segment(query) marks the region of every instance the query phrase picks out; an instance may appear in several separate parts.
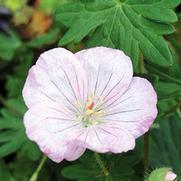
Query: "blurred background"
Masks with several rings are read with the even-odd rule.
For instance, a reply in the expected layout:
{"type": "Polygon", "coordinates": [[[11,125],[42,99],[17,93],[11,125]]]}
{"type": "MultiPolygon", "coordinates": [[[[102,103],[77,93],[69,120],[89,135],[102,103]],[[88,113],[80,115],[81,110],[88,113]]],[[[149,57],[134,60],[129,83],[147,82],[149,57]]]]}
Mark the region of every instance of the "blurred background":
{"type": "MultiPolygon", "coordinates": [[[[58,42],[68,29],[65,26],[55,20],[55,12],[57,7],[67,2],[72,2],[70,0],[0,0],[0,181],[24,181],[28,180],[36,168],[42,156],[37,146],[27,139],[22,121],[26,108],[22,99],[22,88],[27,75],[28,70],[36,61],[40,54],[46,50],[57,46],[58,42]]],[[[166,166],[172,168],[179,175],[181,175],[181,82],[181,5],[175,9],[179,20],[174,24],[175,32],[165,37],[169,44],[174,60],[173,66],[166,68],[154,65],[149,65],[145,60],[145,72],[143,76],[149,79],[153,84],[158,93],[159,101],[159,115],[151,131],[149,151],[149,159],[150,163],[148,171],[158,167],[166,166]]],[[[81,175],[86,173],[79,171],[85,169],[94,171],[94,174],[100,174],[93,158],[92,160],[92,152],[88,152],[76,162],[74,167],[66,167],[75,163],[64,162],[60,164],[56,164],[48,160],[45,165],[40,174],[39,181],[65,181],[71,179],[73,180],[86,181],[85,179],[80,180],[77,174],[81,175]]],[[[142,158],[144,147],[144,142],[142,137],[137,141],[137,146],[133,153],[118,157],[107,155],[103,156],[107,164],[114,162],[118,167],[112,166],[118,172],[122,170],[125,181],[129,181],[128,176],[136,180],[140,181],[144,174],[144,166],[142,158]]],[[[80,50],[85,47],[86,38],[78,43],[68,43],[65,47],[73,52],[80,50]]],[[[92,173],[88,173],[90,178],[92,173]]]]}

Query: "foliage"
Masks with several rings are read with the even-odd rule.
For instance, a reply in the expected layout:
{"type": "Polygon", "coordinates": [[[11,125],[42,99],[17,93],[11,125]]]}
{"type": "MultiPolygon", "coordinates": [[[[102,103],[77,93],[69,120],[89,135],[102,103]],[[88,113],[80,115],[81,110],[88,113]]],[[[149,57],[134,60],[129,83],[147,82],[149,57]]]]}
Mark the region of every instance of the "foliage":
{"type": "Polygon", "coordinates": [[[9,34],[9,36],[4,34],[0,34],[0,42],[1,42],[0,46],[0,50],[1,54],[0,53],[0,58],[7,61],[12,59],[17,48],[19,48],[21,46],[21,42],[17,36],[11,31],[9,31],[10,36],[9,34]]]}
{"type": "Polygon", "coordinates": [[[169,170],[169,168],[158,168],[160,169],[155,169],[154,172],[153,170],[149,176],[147,181],[165,181],[165,178],[166,174],[169,170]]]}
{"type": "Polygon", "coordinates": [[[152,167],[154,168],[159,166],[159,167],[163,166],[172,167],[177,174],[181,176],[181,169],[180,171],[181,163],[181,150],[180,139],[181,134],[180,129],[181,131],[181,126],[180,121],[178,117],[174,115],[169,118],[164,118],[164,120],[160,121],[160,128],[158,132],[155,128],[155,130],[153,130],[151,141],[151,150],[150,159],[152,167]],[[156,159],[152,159],[157,156],[158,152],[161,155],[156,159]]]}
{"type": "Polygon", "coordinates": [[[62,39],[60,41],[60,45],[64,45],[72,41],[77,43],[81,40],[93,30],[91,38],[88,42],[88,46],[95,46],[102,45],[122,49],[131,57],[136,66],[140,57],[140,51],[144,56],[145,58],[154,63],[160,65],[170,65],[172,62],[172,58],[171,53],[166,42],[163,38],[162,35],[173,33],[174,29],[170,23],[176,22],[177,18],[175,14],[171,9],[177,6],[181,2],[178,0],[164,0],[150,1],[128,0],[124,2],[111,0],[113,1],[97,0],[99,1],[81,1],[74,3],[66,4],[57,10],[57,19],[69,29],[62,39]],[[82,28],[80,32],[80,27],[82,28]]]}
{"type": "Polygon", "coordinates": [[[8,168],[4,162],[4,161],[1,160],[0,163],[0,167],[1,171],[0,174],[0,178],[1,180],[10,181],[14,181],[14,180],[11,175],[9,170],[8,169],[8,168]]]}
{"type": "MultiPolygon", "coordinates": [[[[96,156],[91,153],[87,153],[79,159],[81,160],[76,164],[65,167],[62,171],[63,176],[67,178],[76,180],[81,181],[86,181],[84,180],[90,181],[94,181],[92,180],[99,181],[103,181],[107,179],[108,179],[109,175],[106,175],[106,171],[104,169],[100,170],[99,160],[97,160],[96,156]]],[[[134,174],[134,170],[132,168],[137,162],[137,158],[133,156],[118,156],[108,155],[106,159],[107,161],[106,165],[109,167],[107,172],[109,172],[110,176],[115,181],[129,181],[131,176],[134,174]],[[119,167],[116,166],[119,165],[119,167]]]]}
{"type": "Polygon", "coordinates": [[[15,11],[19,9],[25,5],[26,4],[26,0],[0,0],[0,4],[1,4],[9,9],[10,9],[14,11],[15,11]]]}
{"type": "MultiPolygon", "coordinates": [[[[38,180],[48,181],[52,180],[57,181],[66,181],[70,180],[85,181],[143,181],[157,181],[159,176],[157,167],[163,169],[171,168],[181,179],[181,147],[180,143],[181,133],[181,15],[180,0],[68,0],[61,1],[49,0],[35,1],[29,4],[25,0],[17,1],[10,0],[6,1],[0,0],[0,6],[4,6],[12,10],[13,14],[10,26],[0,33],[0,83],[1,87],[0,94],[0,180],[7,181],[24,181],[28,180],[36,169],[42,155],[38,147],[26,137],[23,121],[23,116],[26,111],[26,107],[23,102],[22,97],[22,89],[29,69],[35,62],[40,54],[46,50],[58,46],[64,46],[73,52],[75,52],[86,47],[101,46],[113,47],[122,50],[131,57],[134,65],[134,74],[149,79],[152,83],[158,95],[158,104],[159,114],[150,132],[149,143],[149,173],[144,173],[145,148],[143,136],[137,141],[135,150],[127,153],[115,155],[111,154],[106,154],[96,155],[92,152],[88,151],[79,159],[73,162],[62,161],[59,165],[47,160],[39,175],[38,180]],[[27,21],[21,21],[24,17],[27,21]],[[31,20],[35,17],[35,21],[31,20]]],[[[1,8],[0,10],[0,28],[2,24],[1,8]]],[[[3,22],[7,20],[4,17],[3,22]]]]}

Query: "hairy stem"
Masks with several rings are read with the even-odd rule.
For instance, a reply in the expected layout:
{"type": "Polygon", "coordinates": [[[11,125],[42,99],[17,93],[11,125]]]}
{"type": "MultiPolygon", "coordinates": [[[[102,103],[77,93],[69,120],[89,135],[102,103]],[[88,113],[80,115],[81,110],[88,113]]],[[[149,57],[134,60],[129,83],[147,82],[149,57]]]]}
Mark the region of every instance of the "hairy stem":
{"type": "Polygon", "coordinates": [[[39,173],[41,170],[47,158],[45,155],[44,155],[41,160],[36,170],[35,170],[33,174],[29,180],[30,181],[36,181],[38,177],[39,173]]]}
{"type": "Polygon", "coordinates": [[[149,140],[150,132],[148,131],[144,136],[144,170],[145,172],[148,171],[149,163],[149,140]]]}
{"type": "Polygon", "coordinates": [[[104,175],[106,179],[106,181],[112,181],[112,179],[109,171],[106,167],[105,164],[98,153],[94,153],[94,154],[96,161],[101,169],[101,170],[104,175]]]}

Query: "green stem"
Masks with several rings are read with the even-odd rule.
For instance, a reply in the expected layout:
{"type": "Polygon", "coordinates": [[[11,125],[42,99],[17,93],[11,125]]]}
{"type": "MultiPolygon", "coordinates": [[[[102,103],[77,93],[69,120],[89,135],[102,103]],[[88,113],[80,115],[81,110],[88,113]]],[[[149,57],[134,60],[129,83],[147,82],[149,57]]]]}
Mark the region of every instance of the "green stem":
{"type": "Polygon", "coordinates": [[[140,56],[139,69],[139,73],[143,74],[147,71],[145,71],[144,60],[142,53],[140,56]]]}
{"type": "Polygon", "coordinates": [[[148,131],[144,136],[144,170],[145,172],[148,171],[149,163],[149,140],[150,132],[148,131]]]}
{"type": "MultiPolygon", "coordinates": [[[[150,132],[148,131],[144,136],[144,148],[143,152],[144,152],[143,158],[144,160],[143,159],[144,169],[145,173],[148,169],[149,165],[149,140],[150,132]]],[[[145,69],[143,56],[140,57],[139,72],[142,73],[140,74],[145,73],[145,69]]]]}
{"type": "Polygon", "coordinates": [[[44,155],[41,160],[37,168],[34,172],[30,179],[28,180],[31,181],[36,181],[38,178],[39,173],[41,170],[47,158],[45,155],[44,155]]]}
{"type": "Polygon", "coordinates": [[[105,164],[98,153],[94,153],[94,158],[95,156],[96,161],[101,169],[102,172],[106,178],[106,181],[112,181],[112,179],[109,171],[106,167],[105,164]]]}

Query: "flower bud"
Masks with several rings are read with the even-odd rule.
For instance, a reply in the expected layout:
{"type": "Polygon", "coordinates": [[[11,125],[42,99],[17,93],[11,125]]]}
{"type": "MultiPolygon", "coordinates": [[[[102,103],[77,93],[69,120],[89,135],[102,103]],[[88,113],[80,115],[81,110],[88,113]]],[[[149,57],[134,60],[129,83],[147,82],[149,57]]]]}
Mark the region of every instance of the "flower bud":
{"type": "Polygon", "coordinates": [[[167,171],[165,179],[167,181],[174,181],[176,179],[177,175],[173,172],[170,170],[168,171],[167,171]]]}
{"type": "Polygon", "coordinates": [[[148,181],[175,181],[175,180],[177,176],[170,168],[161,168],[157,169],[154,169],[156,170],[152,171],[147,180],[148,181]]]}

